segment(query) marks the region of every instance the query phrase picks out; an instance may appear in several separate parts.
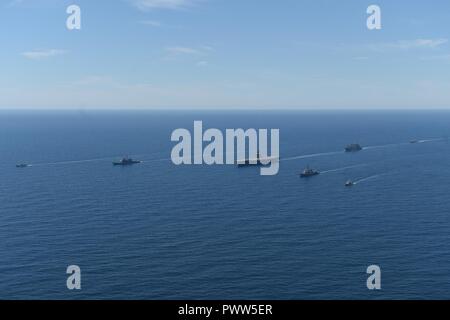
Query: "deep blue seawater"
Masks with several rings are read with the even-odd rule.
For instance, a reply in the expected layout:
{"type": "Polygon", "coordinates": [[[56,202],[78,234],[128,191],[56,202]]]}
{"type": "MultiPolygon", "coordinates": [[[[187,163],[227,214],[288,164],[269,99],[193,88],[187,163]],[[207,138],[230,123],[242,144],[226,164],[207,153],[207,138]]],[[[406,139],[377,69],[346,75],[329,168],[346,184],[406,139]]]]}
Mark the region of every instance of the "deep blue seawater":
{"type": "Polygon", "coordinates": [[[444,137],[450,134],[450,112],[405,111],[241,112],[183,112],[93,111],[89,112],[23,111],[0,111],[0,299],[450,299],[450,145],[444,137]],[[233,166],[175,166],[168,160],[173,144],[169,136],[175,128],[192,128],[194,120],[203,120],[204,128],[280,128],[282,166],[277,176],[261,177],[258,168],[237,168],[233,166]],[[80,265],[82,272],[82,290],[75,292],[66,289],[66,267],[73,264],[80,265]],[[366,289],[366,268],[374,263],[382,268],[382,290],[376,292],[366,289]],[[111,161],[124,155],[131,155],[146,161],[142,164],[124,168],[112,166],[111,161]],[[322,171],[320,176],[305,180],[297,175],[307,164],[322,171]],[[355,141],[369,148],[351,155],[342,152],[344,146],[355,141]],[[363,180],[352,188],[344,188],[347,179],[363,180]],[[22,169],[14,167],[19,162],[32,163],[33,167],[22,169]],[[410,145],[412,139],[428,141],[410,145]],[[294,157],[314,154],[318,156],[308,158],[294,157]]]}

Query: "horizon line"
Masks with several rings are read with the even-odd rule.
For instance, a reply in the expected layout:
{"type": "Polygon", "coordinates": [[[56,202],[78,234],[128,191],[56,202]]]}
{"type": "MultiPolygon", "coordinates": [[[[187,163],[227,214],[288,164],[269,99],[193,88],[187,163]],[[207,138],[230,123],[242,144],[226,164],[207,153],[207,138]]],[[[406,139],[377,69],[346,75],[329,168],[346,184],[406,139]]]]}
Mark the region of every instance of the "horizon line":
{"type": "Polygon", "coordinates": [[[362,111],[360,112],[369,111],[450,111],[450,107],[435,107],[431,108],[417,107],[402,107],[388,108],[382,107],[378,108],[372,107],[368,108],[334,107],[336,108],[314,107],[285,107],[281,108],[267,107],[218,107],[214,108],[208,107],[195,107],[191,108],[185,107],[128,107],[124,108],[118,107],[69,107],[57,108],[33,107],[25,108],[23,107],[9,108],[0,107],[0,111],[79,111],[83,112],[94,111],[166,111],[170,112],[179,111],[256,111],[271,111],[275,112],[280,111],[362,111]]]}

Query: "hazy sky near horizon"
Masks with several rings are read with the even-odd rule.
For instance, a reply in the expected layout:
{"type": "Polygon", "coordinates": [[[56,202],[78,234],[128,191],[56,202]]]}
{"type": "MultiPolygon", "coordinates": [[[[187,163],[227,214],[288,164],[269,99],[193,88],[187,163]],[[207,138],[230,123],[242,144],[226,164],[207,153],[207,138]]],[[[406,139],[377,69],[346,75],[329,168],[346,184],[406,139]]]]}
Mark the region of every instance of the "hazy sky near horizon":
{"type": "Polygon", "coordinates": [[[450,19],[450,2],[446,0],[380,0],[376,1],[354,0],[338,1],[324,0],[72,0],[0,0],[0,108],[335,108],[450,108],[450,19]],[[81,7],[82,30],[69,31],[66,27],[66,7],[74,3],[81,7]],[[366,28],[367,6],[378,4],[382,11],[382,30],[370,31],[366,28]]]}

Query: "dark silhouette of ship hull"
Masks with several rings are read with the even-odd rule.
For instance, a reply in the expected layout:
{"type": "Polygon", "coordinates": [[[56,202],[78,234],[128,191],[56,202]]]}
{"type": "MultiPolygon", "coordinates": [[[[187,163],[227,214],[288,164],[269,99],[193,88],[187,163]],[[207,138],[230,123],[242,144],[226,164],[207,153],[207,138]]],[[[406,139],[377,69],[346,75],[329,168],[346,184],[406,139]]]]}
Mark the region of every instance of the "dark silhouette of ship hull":
{"type": "Polygon", "coordinates": [[[240,167],[260,166],[263,166],[262,159],[260,156],[260,154],[258,151],[256,158],[252,159],[248,158],[242,160],[238,160],[237,162],[237,166],[240,167]]]}
{"type": "Polygon", "coordinates": [[[300,172],[300,177],[303,178],[307,178],[315,176],[320,174],[320,172],[316,170],[310,169],[312,168],[307,167],[301,174],[300,172]]]}
{"type": "Polygon", "coordinates": [[[124,158],[119,161],[117,161],[113,162],[113,165],[116,166],[128,166],[136,164],[142,163],[142,161],[131,159],[133,158],[124,158]]]}
{"type": "Polygon", "coordinates": [[[356,144],[350,144],[345,147],[345,152],[357,152],[362,150],[364,149],[360,146],[362,145],[356,144]]]}
{"type": "Polygon", "coordinates": [[[260,159],[259,158],[254,160],[247,159],[239,161],[238,160],[237,166],[240,167],[258,166],[262,166],[263,165],[260,159]]]}

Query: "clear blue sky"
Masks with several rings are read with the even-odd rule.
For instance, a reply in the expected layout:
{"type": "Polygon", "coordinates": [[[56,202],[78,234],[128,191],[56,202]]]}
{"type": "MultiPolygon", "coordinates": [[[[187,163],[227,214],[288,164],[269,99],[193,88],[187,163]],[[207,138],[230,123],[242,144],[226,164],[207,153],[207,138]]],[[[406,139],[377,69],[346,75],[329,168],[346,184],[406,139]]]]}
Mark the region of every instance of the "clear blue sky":
{"type": "Polygon", "coordinates": [[[0,0],[0,108],[320,108],[450,108],[450,19],[450,2],[446,0],[382,0],[376,1],[354,0],[339,1],[327,0],[70,0],[0,0]],[[82,12],[82,31],[66,30],[66,7],[71,4],[80,5],[82,12]],[[382,31],[369,31],[366,27],[366,9],[373,3],[382,8],[382,31]]]}

